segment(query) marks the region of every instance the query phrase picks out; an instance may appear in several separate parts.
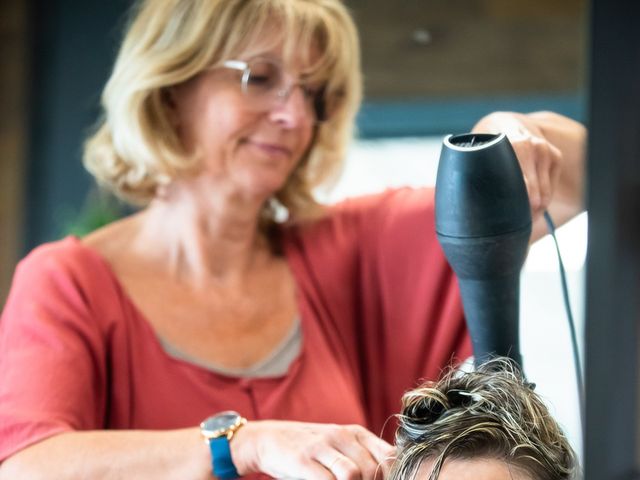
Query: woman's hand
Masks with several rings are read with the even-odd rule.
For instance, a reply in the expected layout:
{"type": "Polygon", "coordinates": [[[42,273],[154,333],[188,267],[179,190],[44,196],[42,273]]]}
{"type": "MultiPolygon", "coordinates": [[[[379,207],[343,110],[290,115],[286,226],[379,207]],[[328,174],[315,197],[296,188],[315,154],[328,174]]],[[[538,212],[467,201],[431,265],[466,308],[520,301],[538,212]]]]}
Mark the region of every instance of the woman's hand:
{"type": "Polygon", "coordinates": [[[505,133],[511,142],[522,169],[531,207],[532,219],[534,223],[531,242],[543,236],[546,229],[541,215],[547,209],[558,226],[582,211],[583,199],[583,176],[585,157],[586,131],[583,125],[567,117],[550,112],[539,112],[528,114],[523,114],[512,112],[496,112],[482,118],[473,128],[474,133],[505,133]]]}
{"type": "Polygon", "coordinates": [[[492,133],[505,133],[513,147],[522,169],[531,207],[532,217],[537,218],[549,205],[554,192],[557,187],[563,160],[561,151],[546,139],[540,128],[524,114],[508,112],[496,112],[481,119],[473,128],[473,132],[492,133]]]}
{"type": "Polygon", "coordinates": [[[395,453],[395,449],[390,445],[359,425],[341,425],[278,421],[252,421],[239,430],[230,443],[231,452],[238,471],[241,475],[258,472],[264,473],[275,478],[325,480],[380,479],[386,476],[389,464],[395,453]]]}

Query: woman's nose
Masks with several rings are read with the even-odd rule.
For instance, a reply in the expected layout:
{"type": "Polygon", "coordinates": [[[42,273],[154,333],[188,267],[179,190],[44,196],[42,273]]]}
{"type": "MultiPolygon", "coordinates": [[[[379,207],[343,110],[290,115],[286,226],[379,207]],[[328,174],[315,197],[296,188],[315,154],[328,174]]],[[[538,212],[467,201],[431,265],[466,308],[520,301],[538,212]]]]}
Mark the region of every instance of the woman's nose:
{"type": "Polygon", "coordinates": [[[293,84],[288,87],[278,92],[277,100],[270,112],[270,119],[288,128],[295,128],[301,125],[309,124],[313,122],[312,113],[307,100],[303,88],[299,85],[293,84]]]}

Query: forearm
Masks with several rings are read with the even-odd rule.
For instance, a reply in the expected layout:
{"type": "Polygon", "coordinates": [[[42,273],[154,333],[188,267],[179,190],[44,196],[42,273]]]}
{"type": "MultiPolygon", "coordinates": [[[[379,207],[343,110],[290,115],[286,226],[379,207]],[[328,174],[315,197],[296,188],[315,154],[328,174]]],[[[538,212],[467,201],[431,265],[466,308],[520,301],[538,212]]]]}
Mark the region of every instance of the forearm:
{"type": "Polygon", "coordinates": [[[134,478],[139,480],[150,479],[156,480],[169,479],[202,480],[211,478],[210,455],[196,428],[166,431],[96,431],[63,433],[37,443],[15,454],[0,465],[0,480],[6,480],[19,478],[24,480],[89,479],[117,480],[134,478]]]}

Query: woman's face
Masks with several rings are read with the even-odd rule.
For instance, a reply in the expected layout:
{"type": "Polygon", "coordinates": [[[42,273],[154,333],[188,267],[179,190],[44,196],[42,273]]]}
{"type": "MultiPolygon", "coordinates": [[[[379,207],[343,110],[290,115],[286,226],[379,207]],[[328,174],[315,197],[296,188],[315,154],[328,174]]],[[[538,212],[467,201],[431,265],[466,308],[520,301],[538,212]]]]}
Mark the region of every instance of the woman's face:
{"type": "MultiPolygon", "coordinates": [[[[242,71],[221,67],[204,72],[195,78],[173,89],[169,94],[178,133],[188,151],[195,149],[202,154],[203,174],[213,179],[217,187],[251,199],[264,200],[283,187],[288,177],[309,147],[312,140],[315,118],[309,111],[308,102],[302,88],[294,86],[286,97],[265,105],[258,105],[245,94],[241,86],[242,71]]],[[[267,58],[282,64],[283,80],[287,87],[298,82],[306,67],[300,60],[285,65],[280,51],[264,51],[254,48],[251,52],[235,60],[247,61],[256,58],[267,58]]]]}
{"type": "MultiPolygon", "coordinates": [[[[530,476],[524,473],[520,470],[513,469],[505,462],[501,460],[484,458],[479,458],[475,459],[446,459],[437,480],[533,480],[530,476]]],[[[428,479],[432,469],[434,461],[433,459],[426,459],[421,465],[414,480],[424,480],[428,479]]]]}

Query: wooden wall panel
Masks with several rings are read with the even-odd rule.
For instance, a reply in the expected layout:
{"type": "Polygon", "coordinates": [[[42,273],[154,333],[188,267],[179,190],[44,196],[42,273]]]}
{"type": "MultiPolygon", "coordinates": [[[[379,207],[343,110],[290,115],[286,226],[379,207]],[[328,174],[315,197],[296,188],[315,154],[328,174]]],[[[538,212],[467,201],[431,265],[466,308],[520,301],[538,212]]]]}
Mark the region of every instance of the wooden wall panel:
{"type": "Polygon", "coordinates": [[[363,52],[366,92],[368,99],[398,99],[438,97],[450,98],[499,94],[546,94],[574,92],[582,85],[585,35],[586,0],[401,0],[393,2],[386,0],[347,0],[359,26],[363,52]]]}
{"type": "Polygon", "coordinates": [[[22,0],[5,0],[0,3],[0,68],[0,103],[2,110],[0,117],[0,306],[4,302],[11,276],[20,251],[23,225],[23,205],[22,198],[24,187],[26,131],[26,110],[27,48],[27,9],[26,2],[22,0]]]}

